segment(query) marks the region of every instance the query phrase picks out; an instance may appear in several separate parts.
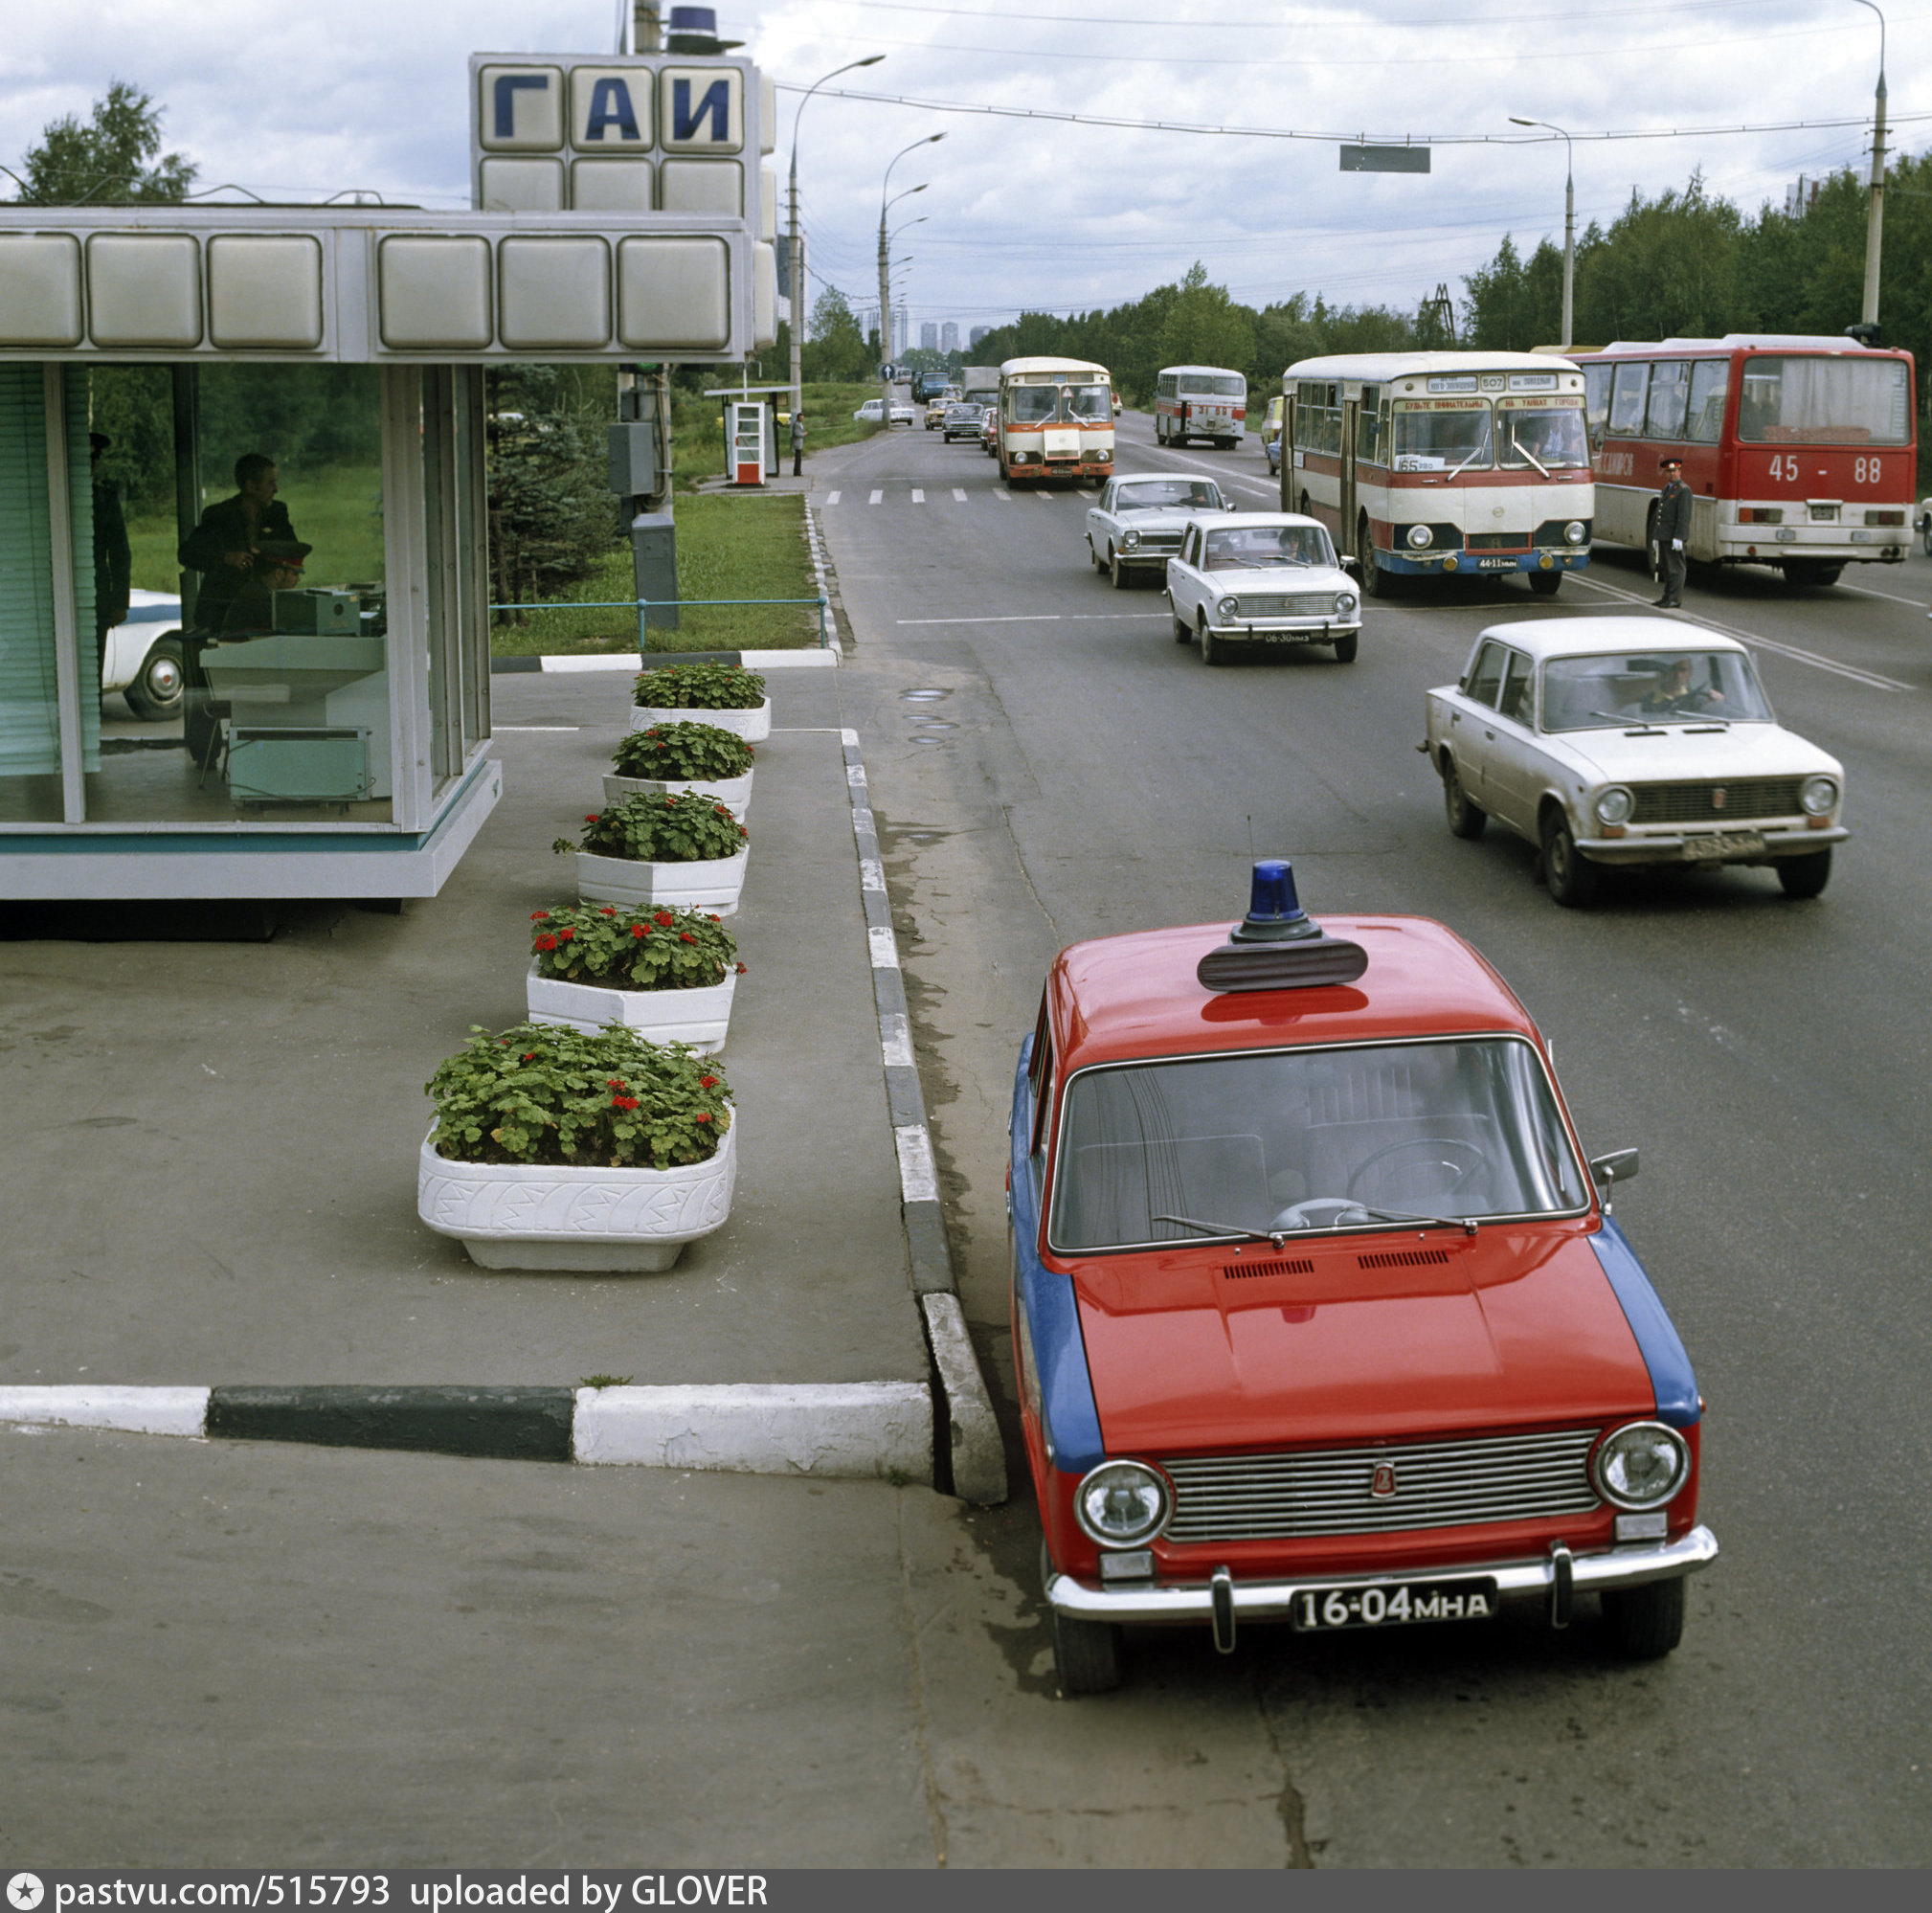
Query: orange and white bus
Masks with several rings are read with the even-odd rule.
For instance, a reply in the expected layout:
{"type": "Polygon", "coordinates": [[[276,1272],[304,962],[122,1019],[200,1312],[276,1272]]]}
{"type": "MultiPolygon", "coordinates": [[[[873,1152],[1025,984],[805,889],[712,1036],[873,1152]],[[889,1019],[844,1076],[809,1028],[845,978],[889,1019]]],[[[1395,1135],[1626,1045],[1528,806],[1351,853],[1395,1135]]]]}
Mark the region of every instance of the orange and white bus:
{"type": "Polygon", "coordinates": [[[1647,551],[1653,577],[1657,573],[1654,529],[1661,460],[1680,460],[1693,505],[1686,556],[1716,564],[1754,563],[1778,567],[1791,586],[1832,585],[1848,562],[1901,562],[1913,536],[1917,466],[1914,366],[1908,351],[1868,349],[1842,337],[1733,334],[1721,338],[1619,344],[1575,356],[1584,374],[1589,439],[1595,456],[1598,541],[1647,551]]]}
{"type": "Polygon", "coordinates": [[[1246,434],[1247,382],[1243,373],[1220,367],[1179,366],[1163,369],[1157,374],[1155,426],[1157,443],[1179,444],[1191,438],[1206,438],[1222,449],[1235,447],[1246,434]]]}
{"type": "Polygon", "coordinates": [[[1110,371],[1098,364],[1067,358],[1029,357],[1007,360],[1000,367],[997,452],[1001,478],[1012,482],[1101,482],[1112,475],[1115,439],[1110,371]]]}
{"type": "Polygon", "coordinates": [[[1280,478],[1281,507],[1313,515],[1327,524],[1339,549],[1358,556],[1364,593],[1383,596],[1406,578],[1433,574],[1522,574],[1533,593],[1554,595],[1566,573],[1587,565],[1594,507],[1582,372],[1567,359],[1529,353],[1440,351],[1332,356],[1301,361],[1282,375],[1286,403],[1280,478]]]}

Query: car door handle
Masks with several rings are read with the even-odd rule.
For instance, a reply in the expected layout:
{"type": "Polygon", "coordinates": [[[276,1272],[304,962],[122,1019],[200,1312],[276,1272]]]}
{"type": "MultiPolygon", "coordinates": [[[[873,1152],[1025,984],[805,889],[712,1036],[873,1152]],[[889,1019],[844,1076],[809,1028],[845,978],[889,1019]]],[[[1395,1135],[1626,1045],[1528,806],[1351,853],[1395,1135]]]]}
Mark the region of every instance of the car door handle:
{"type": "Polygon", "coordinates": [[[1484,733],[1486,740],[1494,741],[1495,734],[1493,730],[1486,729],[1484,733]]]}

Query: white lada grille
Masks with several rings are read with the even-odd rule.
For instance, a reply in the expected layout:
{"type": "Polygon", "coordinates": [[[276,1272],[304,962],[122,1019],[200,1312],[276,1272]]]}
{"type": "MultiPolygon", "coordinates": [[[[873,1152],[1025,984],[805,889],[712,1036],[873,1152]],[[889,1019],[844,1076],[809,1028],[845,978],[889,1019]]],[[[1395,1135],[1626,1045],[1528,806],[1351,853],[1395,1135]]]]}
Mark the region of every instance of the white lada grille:
{"type": "Polygon", "coordinates": [[[1175,1485],[1175,1510],[1164,1538],[1177,1543],[1374,1533],[1495,1522],[1585,1513],[1599,1504],[1586,1464],[1599,1431],[1591,1429],[1521,1435],[1270,1454],[1167,1459],[1160,1464],[1175,1485]]]}
{"type": "Polygon", "coordinates": [[[1336,613],[1336,601],[1331,594],[1304,594],[1291,595],[1242,594],[1240,597],[1238,618],[1245,620],[1283,618],[1332,618],[1336,613]]]}
{"type": "Polygon", "coordinates": [[[1723,779],[1631,785],[1635,804],[1631,821],[1638,823],[1699,822],[1799,816],[1801,777],[1782,777],[1723,779]]]}

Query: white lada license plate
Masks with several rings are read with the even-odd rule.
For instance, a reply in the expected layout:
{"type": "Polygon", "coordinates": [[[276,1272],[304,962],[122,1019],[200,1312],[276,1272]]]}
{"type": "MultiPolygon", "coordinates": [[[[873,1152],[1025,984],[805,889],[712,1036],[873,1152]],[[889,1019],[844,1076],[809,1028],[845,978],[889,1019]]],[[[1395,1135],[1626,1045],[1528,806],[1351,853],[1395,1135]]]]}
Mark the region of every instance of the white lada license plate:
{"type": "Polygon", "coordinates": [[[1764,839],[1760,831],[1741,830],[1716,833],[1689,838],[1684,842],[1683,854],[1688,861],[1709,861],[1740,856],[1762,855],[1764,849],[1764,839]]]}
{"type": "Polygon", "coordinates": [[[1297,1631],[1327,1631],[1430,1622],[1491,1619],[1498,1609],[1495,1582],[1488,1577],[1303,1589],[1294,1598],[1291,1611],[1292,1624],[1297,1631]]]}

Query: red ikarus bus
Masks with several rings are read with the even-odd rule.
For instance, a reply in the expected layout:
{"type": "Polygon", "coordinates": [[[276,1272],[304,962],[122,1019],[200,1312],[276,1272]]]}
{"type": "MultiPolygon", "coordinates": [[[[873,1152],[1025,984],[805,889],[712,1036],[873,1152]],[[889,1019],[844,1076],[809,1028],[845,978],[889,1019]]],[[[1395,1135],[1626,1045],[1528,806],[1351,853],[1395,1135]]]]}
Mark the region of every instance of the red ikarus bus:
{"type": "Polygon", "coordinates": [[[1915,371],[1908,351],[1867,349],[1842,337],[1731,334],[1721,338],[1619,344],[1569,355],[1584,371],[1587,423],[1596,477],[1594,542],[1645,550],[1656,576],[1655,518],[1661,460],[1679,459],[1693,502],[1687,556],[1708,563],[1773,565],[1794,586],[1833,585],[1849,562],[1900,563],[1911,538],[1917,473],[1915,371]]]}

